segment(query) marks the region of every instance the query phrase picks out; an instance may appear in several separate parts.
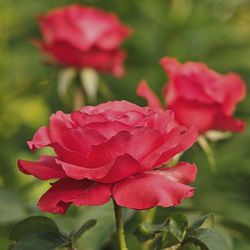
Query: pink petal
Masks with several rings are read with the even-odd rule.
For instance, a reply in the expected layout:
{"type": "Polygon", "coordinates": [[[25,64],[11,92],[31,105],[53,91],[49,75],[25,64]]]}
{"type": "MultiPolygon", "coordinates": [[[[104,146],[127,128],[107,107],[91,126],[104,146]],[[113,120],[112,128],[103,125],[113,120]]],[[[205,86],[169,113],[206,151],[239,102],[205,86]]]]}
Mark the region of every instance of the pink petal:
{"type": "Polygon", "coordinates": [[[179,98],[169,107],[175,112],[175,117],[177,122],[182,125],[187,127],[194,126],[198,129],[199,133],[203,133],[213,128],[214,120],[217,113],[220,109],[220,106],[216,104],[211,105],[193,101],[189,101],[179,98]]]}
{"type": "Polygon", "coordinates": [[[146,126],[160,131],[160,132],[164,134],[167,132],[168,132],[176,125],[174,119],[174,112],[171,110],[167,110],[165,111],[161,110],[157,110],[154,115],[152,115],[147,119],[146,126]]]}
{"type": "Polygon", "coordinates": [[[238,120],[230,116],[226,116],[222,114],[218,115],[217,115],[215,119],[215,123],[213,127],[216,130],[225,131],[238,132],[242,132],[244,131],[246,126],[246,122],[242,120],[238,120]]]}
{"type": "Polygon", "coordinates": [[[220,82],[223,87],[224,90],[227,94],[225,101],[223,103],[223,111],[226,116],[228,116],[232,114],[235,110],[236,106],[237,103],[243,100],[246,94],[246,85],[243,79],[237,74],[233,73],[228,73],[230,74],[225,75],[223,79],[223,82],[220,82]]]}
{"type": "Polygon", "coordinates": [[[62,160],[56,160],[57,163],[61,165],[67,176],[73,179],[80,180],[87,178],[88,179],[96,179],[101,178],[108,174],[109,171],[112,166],[109,165],[111,164],[106,164],[99,167],[94,168],[89,167],[85,167],[61,161],[62,160]]]}
{"type": "Polygon", "coordinates": [[[162,108],[162,106],[159,99],[155,94],[148,86],[146,81],[141,81],[138,87],[136,92],[138,96],[144,97],[147,101],[148,102],[148,106],[154,108],[162,108]]]}
{"type": "Polygon", "coordinates": [[[49,156],[41,156],[37,162],[28,161],[24,160],[19,160],[18,163],[19,170],[28,175],[32,175],[39,179],[44,180],[46,180],[56,178],[61,178],[66,176],[65,172],[63,170],[60,165],[58,165],[55,161],[55,157],[49,156]]]}
{"type": "Polygon", "coordinates": [[[89,206],[102,205],[108,202],[111,196],[111,185],[105,184],[96,183],[88,180],[81,180],[81,181],[69,179],[70,178],[64,178],[52,184],[52,186],[40,199],[38,203],[39,207],[43,212],[60,213],[62,214],[66,212],[68,208],[72,203],[78,206],[89,206]]]}
{"type": "Polygon", "coordinates": [[[194,165],[186,164],[186,170],[183,162],[181,165],[175,167],[171,170],[163,170],[153,171],[147,172],[129,177],[115,184],[113,190],[113,196],[117,204],[129,208],[142,210],[143,209],[148,209],[157,206],[167,207],[179,205],[183,199],[190,198],[194,193],[194,188],[193,188],[182,183],[182,182],[186,183],[195,178],[196,173],[196,169],[194,165]]]}
{"type": "Polygon", "coordinates": [[[118,133],[124,130],[130,130],[131,128],[131,127],[125,124],[118,121],[105,121],[103,122],[94,122],[86,125],[86,127],[91,128],[97,131],[101,134],[107,138],[111,138],[112,137],[118,133]]]}
{"type": "Polygon", "coordinates": [[[88,158],[94,165],[98,166],[102,165],[111,161],[117,157],[127,153],[134,157],[136,160],[140,160],[146,155],[159,146],[162,140],[162,135],[159,131],[148,128],[142,127],[138,127],[130,132],[126,131],[122,131],[113,137],[108,141],[102,144],[92,146],[91,152],[88,156],[88,158]],[[138,147],[138,142],[143,138],[143,143],[138,147]]]}
{"type": "Polygon", "coordinates": [[[39,128],[33,137],[32,140],[27,142],[28,146],[29,146],[30,150],[34,151],[34,150],[48,146],[51,142],[50,134],[49,132],[49,128],[44,126],[40,128],[39,128]]]}
{"type": "Polygon", "coordinates": [[[148,166],[148,168],[158,167],[159,166],[163,164],[168,162],[171,158],[179,153],[184,151],[193,145],[195,141],[196,141],[198,137],[197,130],[193,127],[189,129],[187,129],[184,127],[179,126],[172,129],[171,131],[164,135],[162,144],[143,158],[141,162],[143,166],[148,166]]]}
{"type": "Polygon", "coordinates": [[[123,155],[118,157],[115,161],[110,164],[110,167],[108,173],[103,178],[99,179],[98,180],[96,176],[95,179],[96,181],[104,183],[113,183],[125,178],[131,175],[141,172],[145,170],[138,161],[137,161],[131,156],[127,154],[125,154],[123,155]]]}
{"type": "Polygon", "coordinates": [[[66,130],[63,135],[63,143],[67,149],[74,151],[79,152],[82,154],[88,154],[89,150],[90,150],[92,145],[95,145],[100,144],[108,140],[107,139],[106,137],[105,137],[100,133],[96,130],[86,127],[76,127],[78,128],[68,129],[66,130]]]}

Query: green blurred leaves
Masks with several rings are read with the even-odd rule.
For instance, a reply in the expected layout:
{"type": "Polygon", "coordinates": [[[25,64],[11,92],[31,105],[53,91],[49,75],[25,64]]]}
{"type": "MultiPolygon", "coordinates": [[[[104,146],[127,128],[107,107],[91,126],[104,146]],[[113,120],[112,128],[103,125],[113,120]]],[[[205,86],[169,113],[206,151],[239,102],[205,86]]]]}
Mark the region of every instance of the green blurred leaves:
{"type": "Polygon", "coordinates": [[[32,216],[18,223],[12,230],[10,234],[10,240],[11,240],[16,242],[9,248],[15,250],[35,250],[33,249],[42,250],[52,250],[58,247],[65,247],[74,245],[74,241],[81,237],[83,233],[84,233],[91,228],[96,224],[96,220],[89,220],[84,223],[78,230],[73,231],[68,234],[61,232],[55,222],[51,219],[47,217],[41,216],[32,216]]]}
{"type": "Polygon", "coordinates": [[[184,214],[180,213],[175,213],[170,215],[163,224],[153,225],[155,224],[144,223],[140,224],[136,229],[134,233],[140,242],[145,242],[149,240],[152,240],[150,244],[150,249],[158,249],[172,248],[176,250],[198,249],[203,250],[228,250],[229,248],[228,244],[220,234],[219,232],[214,229],[214,215],[210,214],[205,215],[199,218],[193,222],[191,226],[188,226],[188,219],[184,214]]]}

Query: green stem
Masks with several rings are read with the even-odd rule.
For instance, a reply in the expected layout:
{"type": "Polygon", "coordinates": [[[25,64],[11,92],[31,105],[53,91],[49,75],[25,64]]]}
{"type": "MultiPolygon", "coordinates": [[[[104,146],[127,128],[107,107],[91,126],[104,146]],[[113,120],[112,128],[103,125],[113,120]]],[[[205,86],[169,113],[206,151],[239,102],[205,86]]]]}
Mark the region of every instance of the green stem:
{"type": "Polygon", "coordinates": [[[125,238],[124,228],[122,214],[122,207],[118,206],[114,200],[113,199],[114,209],[115,217],[116,221],[117,233],[119,244],[120,250],[127,250],[127,248],[125,238]]]}
{"type": "Polygon", "coordinates": [[[207,157],[209,164],[210,167],[212,172],[215,173],[216,171],[216,162],[214,154],[212,149],[208,142],[204,136],[199,136],[198,141],[199,144],[205,153],[207,157]]]}

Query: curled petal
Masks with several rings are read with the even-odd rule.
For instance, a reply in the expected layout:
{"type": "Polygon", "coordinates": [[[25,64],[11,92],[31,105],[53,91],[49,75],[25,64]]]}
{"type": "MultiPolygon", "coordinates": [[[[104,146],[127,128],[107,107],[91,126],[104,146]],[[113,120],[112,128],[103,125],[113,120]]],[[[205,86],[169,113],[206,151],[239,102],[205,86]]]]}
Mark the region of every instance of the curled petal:
{"type": "Polygon", "coordinates": [[[162,108],[162,106],[159,99],[155,94],[148,86],[146,81],[141,81],[137,89],[137,95],[142,97],[146,99],[148,103],[148,106],[154,108],[162,108]]]}
{"type": "Polygon", "coordinates": [[[49,156],[41,156],[37,162],[28,161],[24,160],[19,160],[18,163],[19,170],[26,174],[35,176],[37,178],[42,180],[46,180],[56,178],[61,178],[66,176],[66,175],[61,166],[55,162],[55,157],[49,156]]]}
{"type": "Polygon", "coordinates": [[[182,183],[182,182],[186,183],[192,181],[195,177],[196,173],[196,169],[194,165],[188,165],[186,170],[183,162],[180,166],[173,167],[173,170],[163,170],[146,172],[138,175],[131,176],[115,184],[113,190],[113,196],[117,204],[124,207],[141,210],[144,209],[148,209],[157,206],[167,207],[179,205],[183,199],[190,198],[194,193],[194,188],[193,188],[182,183]]]}
{"type": "Polygon", "coordinates": [[[52,186],[39,200],[38,204],[41,210],[45,212],[58,213],[62,214],[66,212],[68,208],[72,203],[78,206],[87,206],[102,205],[108,202],[111,196],[111,190],[112,186],[107,184],[103,184],[97,183],[87,180],[82,180],[80,181],[67,178],[64,178],[52,184],[52,186]]]}
{"type": "Polygon", "coordinates": [[[32,140],[27,142],[28,145],[30,149],[31,150],[33,151],[37,149],[42,148],[49,145],[51,142],[50,134],[49,129],[49,128],[44,126],[40,128],[39,128],[33,137],[32,140]]]}

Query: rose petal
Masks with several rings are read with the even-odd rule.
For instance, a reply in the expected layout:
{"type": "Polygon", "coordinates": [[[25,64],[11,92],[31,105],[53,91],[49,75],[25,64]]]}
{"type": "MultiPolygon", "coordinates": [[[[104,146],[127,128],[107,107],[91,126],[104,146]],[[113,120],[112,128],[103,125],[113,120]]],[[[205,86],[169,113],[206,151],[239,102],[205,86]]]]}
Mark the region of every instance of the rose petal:
{"type": "Polygon", "coordinates": [[[76,127],[78,128],[68,129],[66,130],[63,135],[63,143],[65,147],[73,151],[79,152],[82,154],[88,154],[89,150],[90,150],[92,145],[97,145],[107,141],[107,138],[105,137],[100,133],[96,130],[86,127],[76,127]]]}
{"type": "Polygon", "coordinates": [[[96,181],[104,183],[113,183],[125,178],[131,175],[141,172],[145,170],[138,161],[137,161],[131,156],[127,154],[125,154],[123,155],[118,157],[115,161],[110,164],[111,165],[108,172],[103,178],[99,179],[95,178],[96,181]]]}
{"type": "Polygon", "coordinates": [[[180,182],[185,181],[193,180],[196,174],[196,169],[194,165],[187,164],[187,168],[186,170],[183,162],[180,166],[175,166],[172,170],[154,171],[147,172],[129,177],[115,184],[113,190],[113,196],[117,204],[124,207],[135,209],[148,209],[157,206],[167,207],[171,206],[175,206],[181,203],[183,199],[192,197],[195,189],[180,182]],[[193,173],[188,173],[188,170],[192,172],[193,173]]]}
{"type": "Polygon", "coordinates": [[[45,212],[58,213],[62,214],[66,212],[68,208],[72,203],[78,206],[89,206],[102,205],[108,202],[111,196],[111,185],[105,184],[96,183],[88,180],[82,180],[80,181],[67,178],[64,178],[52,184],[52,186],[39,200],[38,204],[41,210],[45,212]]]}
{"type": "Polygon", "coordinates": [[[226,116],[222,114],[218,115],[217,115],[215,119],[215,123],[213,127],[216,130],[227,131],[238,132],[242,132],[244,131],[246,126],[246,122],[245,121],[236,119],[230,116],[226,116]]]}
{"type": "Polygon", "coordinates": [[[148,166],[148,168],[158,167],[159,166],[163,164],[168,162],[171,158],[179,153],[184,151],[193,145],[196,140],[197,140],[198,136],[196,128],[193,127],[187,130],[185,127],[178,126],[173,129],[163,137],[163,142],[165,142],[142,159],[141,164],[144,166],[148,166]]]}
{"type": "Polygon", "coordinates": [[[197,102],[193,101],[189,101],[179,98],[169,107],[175,112],[175,118],[178,123],[187,127],[194,126],[198,129],[199,133],[202,133],[209,130],[213,128],[215,117],[217,113],[220,108],[221,107],[216,104],[210,105],[197,102]]]}
{"type": "Polygon", "coordinates": [[[55,161],[55,157],[49,156],[41,156],[37,162],[28,161],[24,160],[19,160],[18,163],[19,170],[28,175],[32,175],[39,179],[44,180],[46,180],[56,178],[61,178],[66,176],[65,172],[63,170],[60,165],[58,165],[55,161]]]}
{"type": "Polygon", "coordinates": [[[94,130],[98,131],[101,134],[107,138],[111,138],[112,137],[118,133],[125,130],[126,131],[130,130],[131,127],[125,124],[118,121],[106,121],[102,122],[95,122],[87,124],[86,127],[91,128],[94,130]]]}
{"type": "Polygon", "coordinates": [[[51,142],[50,134],[49,129],[49,128],[44,126],[40,128],[39,128],[33,137],[31,141],[27,141],[27,143],[30,149],[31,150],[33,151],[37,149],[42,148],[49,145],[51,142]]]}
{"type": "Polygon", "coordinates": [[[159,99],[155,94],[148,86],[146,81],[141,81],[138,87],[136,92],[138,96],[140,96],[146,99],[148,103],[148,106],[154,108],[162,108],[162,106],[159,99]]]}

